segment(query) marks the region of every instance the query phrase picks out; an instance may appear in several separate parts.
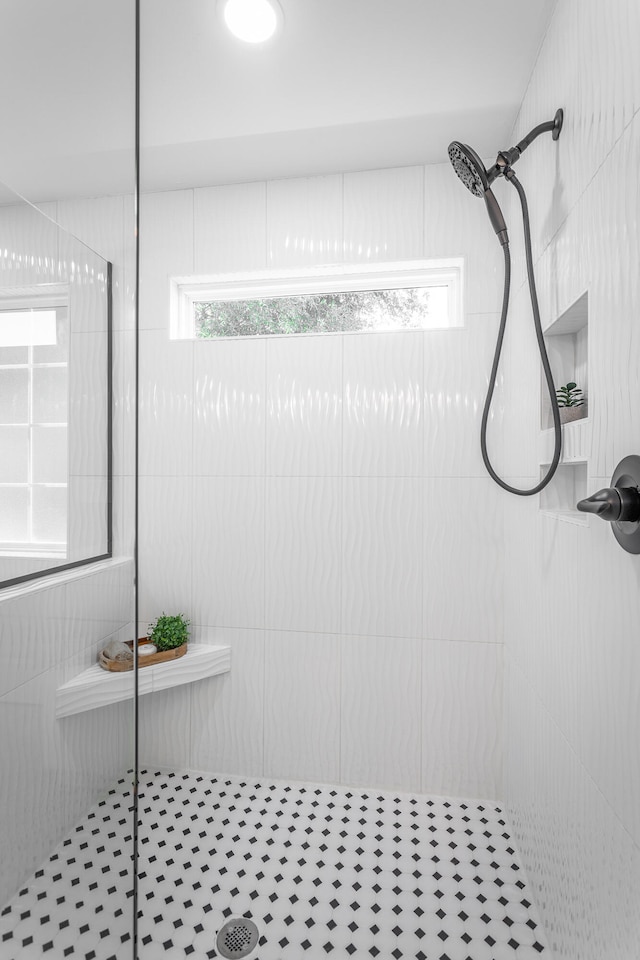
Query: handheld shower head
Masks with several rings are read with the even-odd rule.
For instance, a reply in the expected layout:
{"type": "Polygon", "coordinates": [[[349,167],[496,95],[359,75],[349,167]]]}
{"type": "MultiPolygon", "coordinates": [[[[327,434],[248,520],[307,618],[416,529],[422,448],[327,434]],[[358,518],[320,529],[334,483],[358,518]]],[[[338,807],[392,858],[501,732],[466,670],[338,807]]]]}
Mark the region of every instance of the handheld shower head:
{"type": "Polygon", "coordinates": [[[450,160],[458,177],[474,196],[484,199],[490,219],[501,245],[508,244],[508,237],[507,228],[499,205],[490,187],[490,175],[486,170],[482,161],[475,151],[468,145],[453,141],[448,148],[448,152],[450,160]]]}
{"type": "Polygon", "coordinates": [[[455,141],[449,144],[448,150],[449,158],[458,177],[471,193],[477,197],[482,198],[490,185],[483,162],[474,150],[466,144],[455,141]]]}
{"type": "Polygon", "coordinates": [[[558,139],[563,123],[563,110],[559,109],[552,120],[538,125],[511,149],[499,152],[495,164],[487,170],[478,154],[468,145],[455,141],[449,144],[448,155],[457,176],[473,195],[484,199],[491,222],[502,246],[504,259],[504,288],[501,315],[493,362],[481,422],[480,443],[483,460],[490,476],[504,489],[516,495],[529,496],[545,488],[556,472],[562,454],[562,433],[553,377],[546,350],[535,286],[531,237],[528,209],[525,193],[512,168],[532,142],[543,133],[551,132],[553,141],[558,139]],[[534,487],[524,490],[512,486],[499,477],[491,463],[487,447],[487,428],[506,328],[511,284],[511,259],[507,229],[499,204],[491,189],[491,183],[502,176],[516,188],[521,202],[524,230],[526,266],[536,335],[553,414],[555,441],[552,461],[544,477],[534,487]]]}

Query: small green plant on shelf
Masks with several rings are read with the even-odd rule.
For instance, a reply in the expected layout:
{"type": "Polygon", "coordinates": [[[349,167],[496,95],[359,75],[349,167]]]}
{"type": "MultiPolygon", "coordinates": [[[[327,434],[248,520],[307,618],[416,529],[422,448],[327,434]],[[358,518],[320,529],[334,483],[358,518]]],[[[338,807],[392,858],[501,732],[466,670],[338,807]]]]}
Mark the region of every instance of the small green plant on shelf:
{"type": "Polygon", "coordinates": [[[579,388],[575,382],[570,382],[556,390],[556,395],[559,407],[578,407],[584,404],[583,390],[579,388]]]}
{"type": "Polygon", "coordinates": [[[569,423],[584,418],[587,413],[583,391],[579,388],[575,382],[570,382],[556,390],[556,394],[559,410],[561,424],[569,423]]]}
{"type": "Polygon", "coordinates": [[[189,629],[190,621],[182,615],[167,616],[163,613],[157,620],[148,626],[148,637],[159,652],[170,650],[186,644],[189,638],[189,629]]]}

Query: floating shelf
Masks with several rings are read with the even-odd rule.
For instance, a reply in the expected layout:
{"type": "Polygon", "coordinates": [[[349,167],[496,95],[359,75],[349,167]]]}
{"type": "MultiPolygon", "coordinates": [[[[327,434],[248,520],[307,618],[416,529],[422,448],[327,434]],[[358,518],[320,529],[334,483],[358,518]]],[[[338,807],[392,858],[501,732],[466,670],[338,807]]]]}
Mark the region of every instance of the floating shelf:
{"type": "MultiPolygon", "coordinates": [[[[230,671],[230,647],[191,643],[185,655],[179,659],[138,669],[138,696],[193,682],[230,671]]],[[[96,664],[78,675],[59,688],[56,693],[56,715],[57,719],[133,698],[134,694],[134,671],[110,673],[96,664]]]]}

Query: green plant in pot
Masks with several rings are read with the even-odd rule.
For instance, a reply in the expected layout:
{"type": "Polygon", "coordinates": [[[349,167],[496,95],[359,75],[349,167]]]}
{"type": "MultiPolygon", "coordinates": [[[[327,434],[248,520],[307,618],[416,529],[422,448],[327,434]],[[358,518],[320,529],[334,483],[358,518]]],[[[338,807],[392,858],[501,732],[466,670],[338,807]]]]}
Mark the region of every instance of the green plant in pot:
{"type": "Polygon", "coordinates": [[[570,382],[556,390],[556,394],[559,410],[561,423],[567,423],[586,417],[586,407],[585,400],[582,389],[578,387],[575,382],[570,382]]]}
{"type": "Polygon", "coordinates": [[[148,639],[156,648],[158,652],[165,652],[183,646],[188,642],[190,621],[182,615],[174,615],[170,616],[163,613],[157,620],[148,626],[148,639]]]}

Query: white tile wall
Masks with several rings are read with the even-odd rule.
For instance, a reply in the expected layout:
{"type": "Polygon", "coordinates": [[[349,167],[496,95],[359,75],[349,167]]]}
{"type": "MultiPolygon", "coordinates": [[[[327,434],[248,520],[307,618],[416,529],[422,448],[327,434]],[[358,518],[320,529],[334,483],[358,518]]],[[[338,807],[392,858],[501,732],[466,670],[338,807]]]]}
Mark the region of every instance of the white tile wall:
{"type": "MultiPolygon", "coordinates": [[[[230,634],[236,653],[230,674],[173,694],[191,698],[191,765],[206,769],[397,786],[497,796],[500,789],[499,739],[495,731],[496,649],[501,637],[501,503],[483,477],[477,435],[496,319],[492,290],[498,279],[492,252],[480,269],[473,265],[473,299],[467,288],[465,326],[448,331],[266,338],[180,344],[168,341],[166,311],[141,290],[143,397],[148,398],[140,445],[154,465],[141,485],[141,617],[150,617],[173,605],[191,615],[200,633],[230,634]],[[421,670],[423,643],[429,645],[438,685],[451,691],[450,702],[478,706],[478,723],[462,722],[456,749],[468,761],[466,779],[455,773],[443,747],[453,709],[425,704],[421,670]],[[186,354],[194,350],[191,388],[186,354]],[[465,597],[451,609],[449,590],[465,597]],[[179,416],[170,424],[172,402],[179,403],[179,416]],[[354,700],[345,691],[345,676],[354,686],[354,700]],[[457,663],[469,664],[455,684],[457,663]],[[189,454],[189,416],[194,443],[189,454]],[[176,383],[165,384],[172,367],[176,383]],[[167,462],[173,444],[179,456],[167,462]]],[[[142,219],[142,231],[153,231],[162,271],[142,258],[148,285],[182,273],[192,250],[187,244],[170,268],[174,239],[162,236],[163,228],[185,239],[194,227],[193,269],[202,274],[321,263],[467,255],[480,242],[486,248],[484,209],[467,232],[459,184],[448,165],[426,171],[421,167],[198,190],[148,200],[149,220],[142,219]],[[458,220],[447,217],[449,196],[458,220]]],[[[153,760],[162,760],[162,737],[146,731],[153,760]]],[[[493,437],[499,436],[502,397],[497,391],[493,437]]]]}
{"type": "Polygon", "coordinates": [[[189,275],[194,272],[194,198],[192,190],[154,194],[141,195],[140,204],[140,255],[139,294],[140,304],[139,323],[140,329],[155,329],[167,331],[169,319],[169,277],[189,275]]]}
{"type": "MultiPolygon", "coordinates": [[[[638,883],[640,784],[638,753],[633,734],[638,722],[637,602],[640,560],[620,550],[606,524],[594,518],[581,527],[538,513],[537,504],[513,498],[505,504],[505,637],[508,662],[505,779],[507,801],[529,877],[535,888],[554,955],[571,960],[601,957],[622,960],[635,955],[640,937],[640,920],[633,891],[638,883]]],[[[637,174],[640,146],[640,69],[635,47],[640,11],[632,0],[609,7],[605,18],[594,0],[559,0],[512,135],[515,140],[562,105],[566,120],[559,141],[538,141],[521,160],[518,173],[529,194],[541,308],[545,324],[551,322],[585,292],[589,292],[589,418],[580,430],[581,451],[588,461],[589,493],[608,485],[617,460],[638,450],[637,412],[640,399],[638,315],[640,293],[637,265],[640,242],[640,201],[637,174]]],[[[538,384],[530,362],[533,345],[525,290],[516,294],[516,320],[506,348],[509,358],[505,397],[505,446],[508,472],[535,479],[540,464],[527,438],[539,428],[538,384]]],[[[523,278],[521,241],[514,237],[515,275],[523,278]]],[[[576,454],[576,443],[567,444],[566,455],[576,454]]]]}
{"type": "Polygon", "coordinates": [[[195,623],[239,627],[261,627],[264,623],[265,558],[264,530],[265,526],[265,492],[263,479],[249,477],[221,478],[215,477],[199,477],[194,479],[192,525],[182,532],[185,552],[192,555],[191,611],[195,623]]]}
{"type": "Polygon", "coordinates": [[[424,516],[421,498],[421,480],[408,478],[345,478],[343,486],[343,545],[342,626],[346,633],[418,637],[422,635],[423,568],[421,554],[424,516]]]}
{"type": "MultiPolygon", "coordinates": [[[[100,795],[132,764],[133,720],[131,704],[123,703],[77,718],[55,721],[55,689],[95,661],[98,650],[112,637],[129,636],[133,610],[133,566],[131,560],[119,560],[62,574],[4,591],[0,600],[0,641],[4,663],[0,684],[0,762],[3,817],[0,826],[0,903],[4,902],[100,795]]],[[[133,339],[125,330],[131,319],[131,285],[124,276],[133,277],[133,235],[130,198],[112,198],[41,205],[47,214],[114,264],[113,314],[115,367],[114,386],[114,555],[131,555],[133,528],[133,339]]],[[[91,508],[101,478],[81,475],[91,472],[84,445],[71,448],[75,475],[72,479],[73,510],[72,541],[91,538],[95,517],[91,508]]],[[[83,395],[83,409],[94,433],[100,429],[99,411],[92,406],[96,378],[92,363],[97,351],[85,348],[97,334],[84,333],[82,355],[87,362],[73,393],[83,395]]],[[[46,259],[43,242],[56,238],[48,257],[57,257],[57,227],[35,232],[27,235],[29,250],[46,259]]],[[[43,263],[38,279],[54,279],[43,263]]],[[[92,317],[90,301],[85,300],[87,324],[92,317]]],[[[14,282],[28,282],[24,272],[14,276],[14,282]]],[[[103,531],[96,531],[95,544],[102,546],[103,531]]]]}
{"type": "MultiPolygon", "coordinates": [[[[266,185],[262,183],[250,183],[200,189],[194,191],[194,230],[195,252],[194,269],[197,274],[222,273],[265,268],[267,262],[266,245],[266,185]]],[[[166,223],[161,219],[159,226],[161,230],[166,229],[166,223]]],[[[183,196],[190,196],[192,192],[186,191],[183,196]]]]}
{"type": "Polygon", "coordinates": [[[369,336],[349,335],[344,337],[344,374],[345,406],[343,448],[344,475],[361,477],[380,476],[416,477],[423,474],[422,398],[424,342],[430,340],[422,332],[375,333],[369,336]]]}
{"type": "Polygon", "coordinates": [[[194,368],[191,389],[193,396],[193,471],[196,476],[264,476],[265,470],[266,348],[264,339],[251,340],[205,341],[194,345],[194,368]]]}
{"type": "Polygon", "coordinates": [[[422,541],[424,572],[423,601],[423,633],[429,637],[470,641],[502,642],[503,534],[503,495],[490,478],[431,478],[424,483],[423,532],[422,541]]]}
{"type": "Polygon", "coordinates": [[[194,551],[191,541],[193,492],[191,478],[184,479],[172,476],[160,477],[141,477],[139,481],[139,540],[138,547],[139,569],[146,572],[139,578],[138,587],[139,618],[144,625],[163,613],[180,612],[189,615],[191,610],[194,551]]]}
{"type": "Polygon", "coordinates": [[[491,798],[502,795],[502,643],[472,643],[431,640],[424,640],[422,651],[422,791],[478,797],[486,795],[491,798]]]}
{"type": "Polygon", "coordinates": [[[424,167],[407,167],[396,169],[344,174],[344,233],[343,238],[344,258],[347,262],[404,260],[421,257],[423,249],[423,229],[424,167]]]}
{"type": "Polygon", "coordinates": [[[0,766],[2,770],[2,801],[4,814],[0,823],[0,902],[4,903],[83,813],[132,763],[133,716],[129,704],[118,704],[82,717],[55,721],[55,694],[57,687],[94,662],[98,651],[111,637],[120,636],[130,622],[133,572],[131,560],[59,575],[54,585],[37,581],[6,594],[0,601],[0,632],[5,661],[0,692],[0,766]]]}
{"type": "Polygon", "coordinates": [[[268,230],[268,266],[282,268],[342,261],[343,179],[340,175],[272,181],[267,184],[268,230]]]}
{"type": "Polygon", "coordinates": [[[292,632],[267,631],[265,638],[264,734],[265,748],[265,777],[335,783],[340,781],[340,640],[338,636],[292,632]]]}
{"type": "Polygon", "coordinates": [[[341,781],[347,783],[393,788],[403,786],[414,791],[420,791],[420,756],[422,739],[421,718],[421,644],[419,640],[369,636],[351,637],[346,636],[342,645],[341,694],[341,781]]]}
{"type": "MultiPolygon", "coordinates": [[[[191,767],[211,772],[218,770],[250,776],[262,776],[264,771],[264,704],[265,640],[263,631],[205,627],[196,626],[194,635],[196,640],[209,643],[222,643],[230,645],[232,668],[230,672],[191,685],[191,728],[190,745],[191,767]]],[[[143,750],[147,746],[143,739],[143,750]]]]}
{"type": "Polygon", "coordinates": [[[265,514],[265,623],[269,628],[331,633],[340,631],[341,560],[341,545],[340,540],[342,512],[340,497],[341,484],[338,478],[311,477],[267,478],[265,514]]]}
{"type": "Polygon", "coordinates": [[[342,471],[342,430],[343,338],[339,336],[305,336],[301,337],[275,337],[267,342],[267,395],[266,474],[278,476],[338,476],[342,471]]]}

